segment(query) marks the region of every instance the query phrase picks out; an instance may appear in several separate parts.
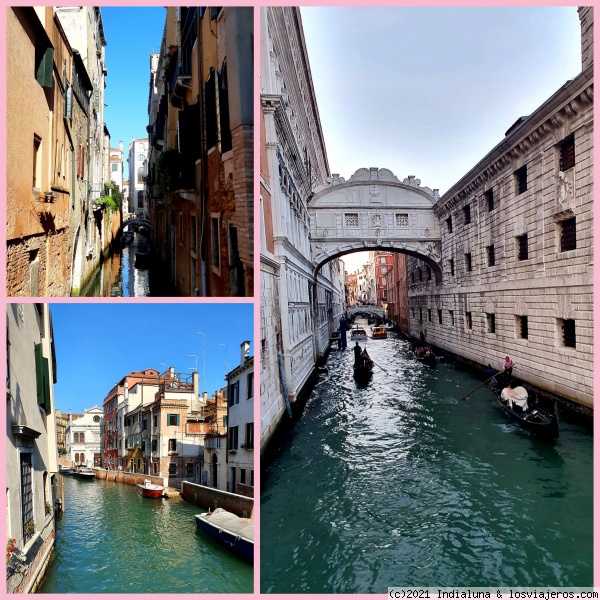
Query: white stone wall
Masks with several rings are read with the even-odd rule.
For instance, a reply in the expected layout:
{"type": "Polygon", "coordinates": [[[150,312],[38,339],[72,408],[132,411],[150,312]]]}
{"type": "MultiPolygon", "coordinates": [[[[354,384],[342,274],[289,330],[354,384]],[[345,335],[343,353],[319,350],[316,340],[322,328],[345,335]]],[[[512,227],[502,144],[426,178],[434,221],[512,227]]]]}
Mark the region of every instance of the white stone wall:
{"type": "Polygon", "coordinates": [[[308,200],[316,187],[325,184],[329,169],[314,96],[298,8],[268,8],[263,10],[261,29],[261,56],[269,57],[261,66],[261,83],[267,155],[267,164],[261,164],[261,171],[268,174],[271,191],[274,254],[261,249],[261,449],[285,411],[278,361],[279,352],[283,354],[285,384],[290,399],[293,403],[313,372],[318,353],[325,349],[329,336],[330,321],[340,310],[344,289],[340,282],[339,269],[326,264],[320,271],[316,285],[309,238],[308,200]]]}
{"type": "Polygon", "coordinates": [[[515,376],[549,391],[588,406],[593,405],[592,370],[593,301],[593,166],[592,69],[574,79],[548,100],[448,192],[436,206],[442,232],[443,282],[439,287],[433,281],[419,281],[418,270],[423,264],[410,257],[408,263],[409,290],[410,330],[415,337],[425,328],[428,342],[479,363],[499,368],[503,357],[508,354],[516,361],[515,376]],[[561,220],[576,218],[576,249],[560,251],[561,220]],[[561,144],[571,134],[575,138],[575,166],[562,172],[559,165],[561,144]],[[562,319],[575,319],[576,348],[564,347],[562,334],[562,319]],[[527,169],[527,191],[518,194],[514,172],[525,165],[527,169]],[[519,260],[518,237],[527,234],[528,258],[519,260]],[[528,340],[520,337],[519,316],[528,316],[528,340]],[[488,333],[486,314],[495,314],[496,333],[488,333]],[[494,244],[496,265],[489,267],[486,247],[494,244]],[[485,194],[491,188],[494,195],[494,209],[490,212],[485,194]],[[472,223],[466,224],[464,208],[469,205],[472,223]],[[472,256],[472,272],[467,269],[466,252],[472,256]],[[472,328],[467,328],[466,312],[471,312],[472,328]],[[438,323],[438,310],[442,311],[443,324],[438,323]],[[454,259],[454,276],[451,272],[450,259],[454,259]],[[449,217],[452,221],[452,233],[447,226],[449,217]],[[419,323],[419,307],[423,321],[419,323]]]}

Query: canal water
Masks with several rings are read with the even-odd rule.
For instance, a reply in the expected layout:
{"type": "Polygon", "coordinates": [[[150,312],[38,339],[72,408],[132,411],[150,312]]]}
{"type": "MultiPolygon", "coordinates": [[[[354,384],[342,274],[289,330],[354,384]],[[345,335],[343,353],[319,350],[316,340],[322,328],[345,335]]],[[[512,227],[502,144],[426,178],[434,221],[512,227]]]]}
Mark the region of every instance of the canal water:
{"type": "Polygon", "coordinates": [[[229,552],[195,527],[194,515],[206,510],[179,499],[147,499],[136,493],[135,486],[98,480],[87,481],[65,476],[65,512],[58,518],[55,554],[39,592],[44,593],[181,593],[250,593],[253,589],[253,567],[229,552]]]}
{"type": "Polygon", "coordinates": [[[81,296],[98,297],[144,297],[152,295],[150,287],[150,269],[135,269],[136,252],[147,252],[151,249],[148,237],[136,232],[132,242],[109,255],[103,262],[93,278],[83,291],[81,296]]]}
{"type": "Polygon", "coordinates": [[[377,364],[371,382],[361,390],[352,378],[353,349],[333,352],[308,401],[301,419],[294,424],[285,443],[265,470],[261,500],[261,592],[266,593],[386,593],[389,586],[593,586],[593,501],[592,437],[590,424],[574,422],[561,412],[560,438],[554,442],[542,441],[507,419],[495,404],[490,391],[483,387],[464,402],[460,399],[483,380],[443,361],[434,370],[415,361],[407,341],[388,339],[367,341],[367,350],[377,364]]]}

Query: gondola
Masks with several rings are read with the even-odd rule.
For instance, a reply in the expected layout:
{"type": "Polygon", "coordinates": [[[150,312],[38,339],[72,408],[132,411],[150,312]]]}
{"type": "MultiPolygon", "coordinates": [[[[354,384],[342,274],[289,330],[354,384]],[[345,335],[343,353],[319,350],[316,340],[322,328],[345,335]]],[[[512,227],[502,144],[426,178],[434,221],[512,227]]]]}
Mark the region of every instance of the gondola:
{"type": "Polygon", "coordinates": [[[354,379],[361,381],[366,381],[371,377],[373,370],[374,365],[372,361],[365,361],[365,364],[361,365],[354,365],[353,370],[354,368],[354,379]]]}
{"type": "Polygon", "coordinates": [[[429,347],[425,346],[420,346],[415,348],[414,353],[416,359],[420,362],[432,368],[436,366],[437,361],[435,356],[429,347]]]}
{"type": "Polygon", "coordinates": [[[503,400],[501,396],[504,385],[493,379],[490,386],[496,401],[501,410],[512,419],[518,422],[525,428],[540,436],[548,438],[558,438],[559,434],[558,427],[558,419],[556,414],[540,406],[537,401],[529,403],[527,410],[523,411],[518,408],[511,407],[508,403],[503,400]]]}

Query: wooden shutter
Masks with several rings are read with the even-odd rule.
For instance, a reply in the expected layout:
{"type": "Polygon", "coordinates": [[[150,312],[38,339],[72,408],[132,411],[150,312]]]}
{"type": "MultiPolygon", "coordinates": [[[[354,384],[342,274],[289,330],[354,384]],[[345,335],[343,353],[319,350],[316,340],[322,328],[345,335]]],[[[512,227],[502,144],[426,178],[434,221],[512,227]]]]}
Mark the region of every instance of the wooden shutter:
{"type": "Polygon", "coordinates": [[[54,48],[46,48],[41,61],[38,67],[36,78],[39,84],[44,87],[52,87],[53,79],[52,77],[53,73],[53,60],[54,48]]]}

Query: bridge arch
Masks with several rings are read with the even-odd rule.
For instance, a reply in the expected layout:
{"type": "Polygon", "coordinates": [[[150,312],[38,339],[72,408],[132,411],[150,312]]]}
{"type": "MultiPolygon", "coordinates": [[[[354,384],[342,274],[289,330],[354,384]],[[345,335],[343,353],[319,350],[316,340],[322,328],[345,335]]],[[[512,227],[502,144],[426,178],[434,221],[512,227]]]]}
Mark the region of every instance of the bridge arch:
{"type": "Polygon", "coordinates": [[[134,223],[140,225],[146,226],[150,228],[150,224],[151,225],[149,220],[145,218],[136,217],[132,217],[123,221],[122,226],[123,229],[127,226],[134,223]]]}
{"type": "Polygon", "coordinates": [[[323,265],[331,260],[355,251],[382,250],[401,252],[420,259],[430,266],[437,284],[441,283],[442,276],[441,261],[441,236],[439,220],[434,211],[433,207],[439,198],[438,190],[420,186],[421,181],[410,175],[401,182],[389,169],[361,168],[354,173],[348,181],[338,175],[329,178],[327,184],[316,189],[308,204],[310,219],[311,253],[315,278],[323,265]]]}

